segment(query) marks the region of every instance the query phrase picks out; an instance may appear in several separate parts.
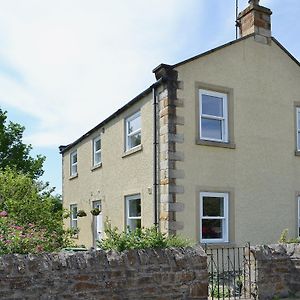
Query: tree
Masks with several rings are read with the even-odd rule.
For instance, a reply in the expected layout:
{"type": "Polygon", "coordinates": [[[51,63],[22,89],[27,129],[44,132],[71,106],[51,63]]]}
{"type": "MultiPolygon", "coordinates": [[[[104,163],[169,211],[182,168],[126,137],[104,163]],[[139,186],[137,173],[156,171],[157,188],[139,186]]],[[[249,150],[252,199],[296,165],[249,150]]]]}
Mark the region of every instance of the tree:
{"type": "Polygon", "coordinates": [[[44,251],[54,251],[72,245],[71,239],[72,231],[63,229],[63,210],[60,204],[60,197],[51,195],[51,190],[45,190],[45,185],[40,182],[33,179],[29,176],[7,167],[6,169],[0,171],[0,214],[4,215],[0,221],[0,247],[1,249],[1,240],[4,248],[5,241],[9,240],[8,246],[5,251],[8,253],[15,251],[24,253],[19,251],[34,252],[30,245],[34,246],[38,246],[44,251]],[[22,250],[18,245],[26,245],[27,248],[22,250]],[[33,231],[36,235],[28,239],[28,233],[32,235],[33,231]],[[39,246],[34,242],[38,239],[39,246]]]}
{"type": "Polygon", "coordinates": [[[17,123],[7,122],[7,112],[0,109],[0,169],[4,169],[8,166],[13,167],[17,170],[29,176],[34,179],[39,178],[43,173],[43,164],[45,160],[44,156],[39,155],[35,158],[29,155],[32,149],[32,145],[27,145],[22,142],[23,134],[25,127],[17,123]]]}

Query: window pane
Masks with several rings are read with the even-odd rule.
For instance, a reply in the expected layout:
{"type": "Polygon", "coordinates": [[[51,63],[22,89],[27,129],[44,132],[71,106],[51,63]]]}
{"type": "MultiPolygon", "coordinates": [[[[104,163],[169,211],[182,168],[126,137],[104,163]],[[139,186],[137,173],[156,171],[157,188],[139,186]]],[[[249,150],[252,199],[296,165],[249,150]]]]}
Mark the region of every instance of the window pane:
{"type": "Polygon", "coordinates": [[[72,220],[71,223],[71,227],[73,228],[77,228],[77,220],[72,220]]]}
{"type": "Polygon", "coordinates": [[[75,154],[73,154],[72,159],[72,163],[76,163],[77,161],[77,153],[75,154]]]}
{"type": "Polygon", "coordinates": [[[77,165],[75,164],[76,165],[72,165],[71,172],[72,170],[71,174],[73,175],[77,174],[77,165]]]}
{"type": "Polygon", "coordinates": [[[73,206],[71,210],[72,210],[72,219],[77,219],[77,206],[73,206]]]}
{"type": "Polygon", "coordinates": [[[206,219],[202,220],[202,238],[205,239],[221,239],[223,238],[223,234],[222,230],[223,230],[222,226],[223,220],[204,220],[206,219]]]}
{"type": "Polygon", "coordinates": [[[141,144],[141,133],[138,133],[129,137],[130,144],[130,148],[132,148],[141,144]]]}
{"type": "Polygon", "coordinates": [[[212,115],[214,116],[218,116],[222,117],[223,115],[223,100],[222,98],[208,95],[202,94],[202,114],[212,115]]]}
{"type": "Polygon", "coordinates": [[[133,231],[138,228],[141,228],[141,220],[139,219],[131,219],[129,220],[128,221],[128,225],[131,231],[133,231]]]}
{"type": "Polygon", "coordinates": [[[297,145],[298,143],[297,148],[299,151],[300,147],[300,132],[297,132],[297,145]]]}
{"type": "Polygon", "coordinates": [[[101,139],[99,139],[95,141],[95,151],[97,151],[101,149],[101,139]]]}
{"type": "Polygon", "coordinates": [[[222,121],[220,120],[207,119],[202,117],[201,120],[201,131],[202,137],[207,138],[222,140],[222,121]]]}
{"type": "Polygon", "coordinates": [[[203,216],[217,216],[224,217],[224,202],[222,197],[203,197],[203,216]]]}
{"type": "Polygon", "coordinates": [[[100,163],[101,161],[101,152],[97,152],[99,153],[95,153],[94,160],[95,160],[94,163],[96,165],[100,163]]]}
{"type": "Polygon", "coordinates": [[[130,200],[129,203],[129,217],[140,217],[141,215],[141,200],[139,199],[133,199],[135,200],[130,200]]]}
{"type": "Polygon", "coordinates": [[[128,134],[130,134],[130,133],[135,131],[141,128],[141,118],[142,117],[138,116],[136,118],[129,121],[128,122],[128,134]]]}

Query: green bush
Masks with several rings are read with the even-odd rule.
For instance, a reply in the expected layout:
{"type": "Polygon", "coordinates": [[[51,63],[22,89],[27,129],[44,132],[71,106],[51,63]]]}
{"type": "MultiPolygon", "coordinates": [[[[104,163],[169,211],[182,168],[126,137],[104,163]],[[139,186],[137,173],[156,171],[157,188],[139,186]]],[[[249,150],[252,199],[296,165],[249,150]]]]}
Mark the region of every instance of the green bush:
{"type": "Polygon", "coordinates": [[[48,252],[54,251],[61,247],[58,237],[56,232],[49,233],[46,229],[42,229],[38,228],[35,224],[29,223],[26,225],[22,226],[15,224],[13,220],[10,219],[8,214],[3,210],[0,214],[0,255],[14,253],[25,254],[29,253],[48,252]]]}
{"type": "Polygon", "coordinates": [[[47,185],[37,181],[31,178],[27,175],[10,168],[4,170],[0,170],[0,254],[9,253],[36,253],[35,247],[39,246],[40,251],[55,251],[65,247],[72,246],[73,242],[71,238],[72,234],[71,230],[65,230],[63,227],[63,216],[64,212],[61,205],[61,201],[59,196],[53,196],[47,185]]]}
{"type": "Polygon", "coordinates": [[[288,238],[288,229],[284,229],[280,236],[279,241],[277,242],[285,244],[294,243],[299,243],[300,241],[300,239],[298,238],[288,238]]]}
{"type": "Polygon", "coordinates": [[[192,243],[189,241],[184,239],[177,236],[173,236],[169,237],[165,234],[158,231],[156,227],[148,228],[137,229],[133,231],[125,231],[119,232],[117,227],[112,228],[110,221],[105,221],[105,229],[106,239],[98,241],[98,248],[105,250],[115,250],[121,252],[130,249],[136,249],[159,248],[179,247],[183,247],[190,246],[192,243]]]}
{"type": "Polygon", "coordinates": [[[217,285],[213,285],[215,286],[210,285],[209,288],[209,295],[213,298],[221,299],[224,298],[229,298],[231,295],[230,290],[227,286],[217,285]]]}

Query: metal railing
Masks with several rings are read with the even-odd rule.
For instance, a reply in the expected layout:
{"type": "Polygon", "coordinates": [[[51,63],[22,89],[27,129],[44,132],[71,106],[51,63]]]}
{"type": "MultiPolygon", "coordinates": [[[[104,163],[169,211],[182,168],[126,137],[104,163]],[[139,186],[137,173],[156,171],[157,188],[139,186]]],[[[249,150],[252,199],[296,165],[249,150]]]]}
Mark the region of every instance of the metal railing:
{"type": "Polygon", "coordinates": [[[209,287],[209,299],[256,299],[256,263],[251,255],[250,248],[250,243],[247,243],[247,245],[243,247],[227,247],[213,248],[206,244],[205,247],[205,251],[208,257],[209,287]]]}

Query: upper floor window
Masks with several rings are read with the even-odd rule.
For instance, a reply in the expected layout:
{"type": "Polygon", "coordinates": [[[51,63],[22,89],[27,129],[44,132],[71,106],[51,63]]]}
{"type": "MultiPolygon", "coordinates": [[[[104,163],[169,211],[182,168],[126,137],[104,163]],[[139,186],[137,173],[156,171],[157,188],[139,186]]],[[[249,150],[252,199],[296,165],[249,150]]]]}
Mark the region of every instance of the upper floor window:
{"type": "Polygon", "coordinates": [[[126,150],[129,150],[141,144],[141,116],[140,111],[139,111],[126,119],[126,150]]]}
{"type": "Polygon", "coordinates": [[[228,193],[219,193],[205,192],[201,192],[200,195],[200,243],[213,243],[228,242],[228,193]]]}
{"type": "Polygon", "coordinates": [[[76,176],[78,172],[77,163],[78,165],[77,156],[77,150],[73,152],[70,155],[70,175],[72,176],[76,176]]]}
{"type": "Polygon", "coordinates": [[[297,139],[297,151],[300,151],[300,107],[296,107],[296,119],[297,125],[296,125],[297,127],[296,132],[297,136],[296,141],[297,139]]]}
{"type": "Polygon", "coordinates": [[[71,212],[70,219],[70,227],[74,229],[76,229],[78,227],[77,222],[77,205],[75,204],[71,204],[70,207],[70,214],[71,212]]]}
{"type": "Polygon", "coordinates": [[[200,139],[204,140],[222,142],[228,142],[228,123],[227,100],[227,94],[211,91],[200,89],[199,92],[199,98],[200,120],[199,124],[200,128],[200,139]]]}
{"type": "Polygon", "coordinates": [[[93,139],[93,166],[97,166],[98,165],[101,163],[101,137],[99,136],[93,139]]]}
{"type": "Polygon", "coordinates": [[[132,195],[130,196],[126,196],[125,201],[126,199],[126,223],[128,228],[132,231],[138,228],[141,228],[141,199],[140,195],[132,195]]]}

